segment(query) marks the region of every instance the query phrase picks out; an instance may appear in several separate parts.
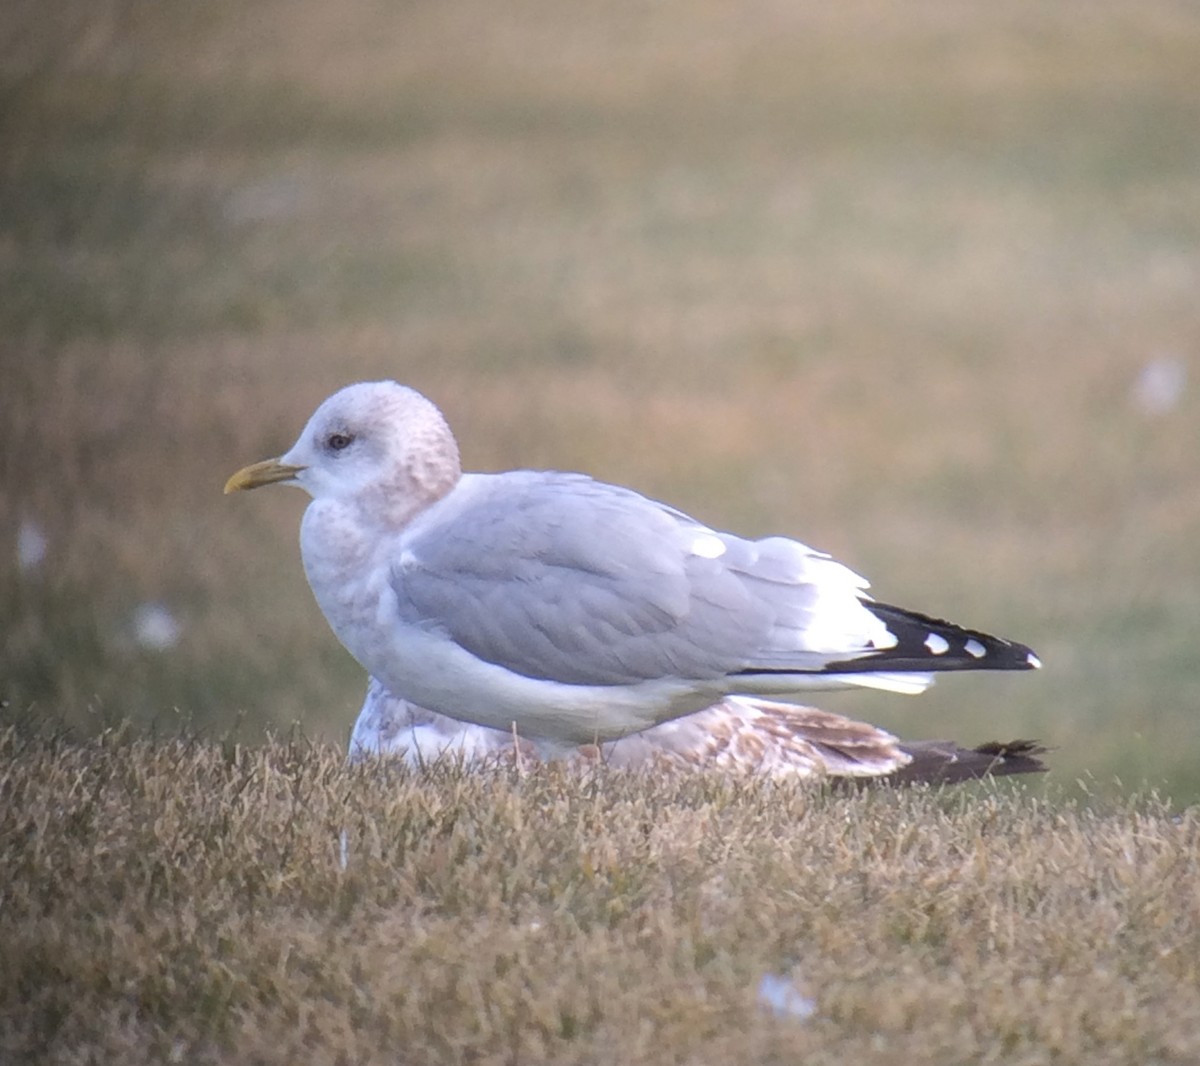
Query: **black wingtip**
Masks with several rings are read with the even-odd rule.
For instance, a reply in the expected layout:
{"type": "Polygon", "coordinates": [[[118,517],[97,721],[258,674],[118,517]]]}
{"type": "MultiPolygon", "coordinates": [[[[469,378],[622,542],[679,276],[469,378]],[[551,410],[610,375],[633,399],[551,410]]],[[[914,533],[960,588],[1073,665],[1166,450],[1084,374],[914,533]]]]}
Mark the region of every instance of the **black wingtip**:
{"type": "Polygon", "coordinates": [[[892,605],[865,600],[862,604],[884,623],[896,641],[894,646],[849,661],[826,665],[826,670],[836,672],[852,672],[858,670],[907,670],[930,671],[969,670],[1027,670],[1040,668],[1041,662],[1033,651],[1025,645],[892,605]]]}

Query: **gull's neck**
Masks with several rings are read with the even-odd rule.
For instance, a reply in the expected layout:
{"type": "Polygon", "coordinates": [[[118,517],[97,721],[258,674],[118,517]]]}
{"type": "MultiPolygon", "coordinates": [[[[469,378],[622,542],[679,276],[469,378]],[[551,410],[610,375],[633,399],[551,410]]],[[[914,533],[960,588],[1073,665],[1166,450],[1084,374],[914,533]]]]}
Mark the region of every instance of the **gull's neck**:
{"type": "Polygon", "coordinates": [[[457,447],[450,433],[421,433],[391,466],[388,477],[360,487],[356,492],[314,499],[304,513],[300,532],[301,552],[308,582],[321,608],[340,639],[360,661],[371,651],[361,643],[370,640],[371,624],[378,611],[381,596],[387,595],[391,562],[403,532],[416,517],[452,492],[462,477],[457,447]]]}

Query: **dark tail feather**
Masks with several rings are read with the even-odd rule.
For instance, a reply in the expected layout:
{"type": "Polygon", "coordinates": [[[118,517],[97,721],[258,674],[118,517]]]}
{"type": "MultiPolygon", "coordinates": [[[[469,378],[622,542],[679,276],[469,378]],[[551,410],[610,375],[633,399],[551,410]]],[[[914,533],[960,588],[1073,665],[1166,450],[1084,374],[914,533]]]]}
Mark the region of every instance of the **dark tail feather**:
{"type": "Polygon", "coordinates": [[[882,783],[903,785],[920,784],[952,784],[987,777],[1046,772],[1048,768],[1038,756],[1045,754],[1048,749],[1033,740],[1016,740],[1008,743],[990,742],[968,749],[949,741],[926,741],[902,742],[901,748],[912,757],[912,762],[889,775],[877,779],[882,783]]]}
{"type": "Polygon", "coordinates": [[[881,786],[942,785],[957,784],[978,779],[1018,774],[1047,772],[1048,768],[1039,757],[1049,750],[1034,740],[1016,740],[1008,743],[990,742],[971,748],[964,748],[951,741],[923,741],[901,742],[899,747],[913,759],[909,764],[890,773],[874,777],[843,777],[830,781],[836,789],[858,789],[881,786]]]}
{"type": "Polygon", "coordinates": [[[825,665],[824,672],[839,673],[888,670],[897,671],[998,670],[1020,670],[1035,669],[1041,665],[1036,655],[1027,646],[887,604],[864,600],[862,605],[883,621],[896,640],[895,646],[876,653],[825,665]]]}

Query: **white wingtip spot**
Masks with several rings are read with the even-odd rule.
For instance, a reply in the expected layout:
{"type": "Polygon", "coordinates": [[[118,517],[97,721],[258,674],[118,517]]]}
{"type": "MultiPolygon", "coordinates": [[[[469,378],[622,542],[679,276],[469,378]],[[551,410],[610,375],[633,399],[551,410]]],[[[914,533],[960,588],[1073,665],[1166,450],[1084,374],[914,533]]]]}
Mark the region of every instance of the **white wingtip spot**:
{"type": "Polygon", "coordinates": [[[1042,667],[1042,663],[1038,656],[1032,652],[1029,652],[1027,656],[1027,663],[1034,669],[1039,669],[1042,667]]]}
{"type": "Polygon", "coordinates": [[[950,644],[945,638],[935,633],[930,633],[924,642],[924,646],[934,655],[940,655],[944,654],[949,650],[950,644]]]}
{"type": "Polygon", "coordinates": [[[717,559],[726,552],[726,546],[720,538],[712,534],[705,533],[696,537],[691,544],[691,552],[695,555],[708,559],[717,559]]]}
{"type": "Polygon", "coordinates": [[[889,630],[882,628],[882,634],[872,637],[869,643],[871,647],[877,650],[887,650],[896,647],[899,642],[897,637],[889,630]]]}
{"type": "Polygon", "coordinates": [[[964,646],[965,651],[974,658],[983,658],[986,654],[986,648],[979,642],[973,639],[969,639],[964,646]]]}

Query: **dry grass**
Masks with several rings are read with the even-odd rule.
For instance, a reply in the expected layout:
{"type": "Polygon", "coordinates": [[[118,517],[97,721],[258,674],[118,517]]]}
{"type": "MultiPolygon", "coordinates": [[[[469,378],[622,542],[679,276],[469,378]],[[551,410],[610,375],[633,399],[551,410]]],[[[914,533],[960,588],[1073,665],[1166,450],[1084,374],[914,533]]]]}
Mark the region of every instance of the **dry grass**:
{"type": "Polygon", "coordinates": [[[1200,821],[1194,808],[1178,816],[1152,798],[1096,810],[1004,788],[834,795],[822,790],[702,775],[650,780],[611,771],[581,778],[541,766],[525,775],[345,766],[342,752],[294,738],[256,747],[182,740],[142,741],[117,731],[83,743],[6,731],[0,739],[0,1055],[10,1063],[571,1063],[1137,1063],[1189,1063],[1200,1057],[1200,922],[1196,892],[1200,821]],[[774,1017],[757,998],[763,975],[782,974],[816,1004],[810,1018],[774,1017]],[[350,862],[341,868],[338,835],[347,830],[350,862]]]}
{"type": "Polygon", "coordinates": [[[0,558],[11,560],[20,522],[35,522],[49,542],[40,570],[0,566],[0,699],[79,722],[188,720],[206,728],[303,722],[310,734],[341,742],[361,696],[361,673],[330,637],[301,579],[294,543],[299,499],[222,499],[219,486],[234,467],[285,448],[315,402],[346,380],[392,375],[429,391],[450,413],[472,467],[575,467],[658,494],[710,521],[752,532],[791,532],[874,576],[880,596],[1029,641],[1049,664],[1040,678],[953,679],[921,702],[841,697],[829,706],[913,736],[1038,736],[1058,747],[1058,774],[1163,784],[1184,800],[1200,795],[1200,672],[1193,639],[1200,626],[1200,477],[1196,375],[1175,409],[1152,418],[1130,400],[1144,362],[1162,354],[1192,365],[1200,333],[1200,199],[1197,150],[1200,19],[1181,3],[957,4],[621,4],[586,10],[548,3],[210,3],[191,8],[139,0],[4,4],[0,28],[0,558]],[[138,646],[129,619],[143,601],[165,603],[183,628],[168,652],[138,646]]]}

